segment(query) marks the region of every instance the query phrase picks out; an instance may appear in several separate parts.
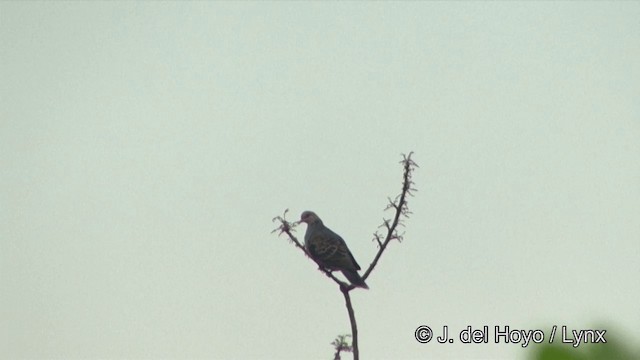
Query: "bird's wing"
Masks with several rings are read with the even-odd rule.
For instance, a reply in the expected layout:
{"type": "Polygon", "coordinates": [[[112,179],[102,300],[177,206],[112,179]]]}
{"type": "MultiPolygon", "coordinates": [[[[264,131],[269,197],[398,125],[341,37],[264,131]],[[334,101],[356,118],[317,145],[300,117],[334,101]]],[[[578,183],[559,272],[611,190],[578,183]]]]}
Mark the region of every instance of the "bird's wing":
{"type": "Polygon", "coordinates": [[[320,232],[310,237],[309,242],[309,252],[314,258],[327,267],[338,270],[348,269],[349,270],[360,270],[359,266],[356,262],[349,250],[345,242],[341,237],[329,230],[320,232]]]}

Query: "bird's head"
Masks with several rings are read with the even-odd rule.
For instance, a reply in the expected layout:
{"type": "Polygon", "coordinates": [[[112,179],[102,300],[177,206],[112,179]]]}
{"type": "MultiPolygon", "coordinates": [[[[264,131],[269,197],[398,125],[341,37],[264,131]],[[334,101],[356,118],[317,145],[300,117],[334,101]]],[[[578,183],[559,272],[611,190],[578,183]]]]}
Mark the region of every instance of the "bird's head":
{"type": "Polygon", "coordinates": [[[314,212],[310,211],[304,211],[301,215],[299,222],[300,223],[305,222],[303,223],[311,224],[320,221],[320,219],[314,212]]]}

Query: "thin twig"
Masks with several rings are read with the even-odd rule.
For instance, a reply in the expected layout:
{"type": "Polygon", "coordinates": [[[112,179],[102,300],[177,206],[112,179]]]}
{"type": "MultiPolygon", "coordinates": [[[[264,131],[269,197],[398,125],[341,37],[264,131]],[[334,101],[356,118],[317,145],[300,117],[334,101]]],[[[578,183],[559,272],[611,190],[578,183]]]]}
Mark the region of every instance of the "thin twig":
{"type": "Polygon", "coordinates": [[[352,352],[352,346],[349,345],[346,339],[347,338],[351,336],[347,334],[343,335],[338,335],[335,340],[331,343],[337,351],[334,354],[334,360],[341,360],[341,355],[340,357],[341,352],[352,352]]]}
{"type": "Polygon", "coordinates": [[[397,234],[397,229],[398,225],[402,225],[402,221],[401,217],[407,217],[410,213],[407,206],[408,196],[413,196],[412,192],[417,191],[413,186],[412,175],[413,170],[418,166],[411,158],[413,151],[407,155],[403,155],[402,163],[404,168],[403,177],[403,184],[401,194],[396,198],[397,202],[390,199],[386,209],[395,209],[395,214],[392,222],[388,219],[384,219],[383,225],[387,230],[387,234],[384,241],[380,242],[380,236],[377,232],[374,237],[378,244],[379,248],[377,253],[369,267],[362,277],[365,281],[373,270],[387,247],[392,240],[402,240],[402,235],[397,234]]]}

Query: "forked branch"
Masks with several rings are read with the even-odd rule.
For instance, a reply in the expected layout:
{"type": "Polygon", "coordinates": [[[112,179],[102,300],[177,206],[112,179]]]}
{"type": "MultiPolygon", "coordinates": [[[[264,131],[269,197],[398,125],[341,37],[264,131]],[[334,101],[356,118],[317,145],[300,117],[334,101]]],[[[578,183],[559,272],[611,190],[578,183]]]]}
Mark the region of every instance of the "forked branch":
{"type": "MultiPolygon", "coordinates": [[[[382,224],[378,227],[386,229],[386,235],[380,233],[376,230],[373,240],[378,244],[378,252],[362,277],[365,281],[373,271],[382,255],[391,241],[394,240],[402,241],[403,235],[398,232],[398,226],[404,226],[403,220],[408,218],[411,213],[408,208],[408,197],[412,196],[416,191],[412,177],[413,172],[418,165],[411,158],[413,151],[407,155],[403,154],[403,160],[400,162],[403,166],[403,180],[401,193],[394,199],[389,198],[385,210],[394,209],[394,216],[390,219],[384,218],[382,224]]],[[[336,348],[335,358],[339,359],[340,351],[352,351],[354,360],[359,360],[358,337],[358,330],[355,315],[350,297],[349,292],[354,289],[353,285],[345,283],[336,278],[331,272],[318,263],[292,233],[297,223],[286,220],[288,209],[286,209],[282,216],[278,216],[273,219],[274,222],[278,221],[281,224],[271,232],[279,232],[279,235],[286,234],[291,242],[318,265],[318,268],[328,277],[338,284],[344,298],[350,321],[351,326],[352,346],[346,345],[345,336],[339,337],[333,344],[336,348]]]]}

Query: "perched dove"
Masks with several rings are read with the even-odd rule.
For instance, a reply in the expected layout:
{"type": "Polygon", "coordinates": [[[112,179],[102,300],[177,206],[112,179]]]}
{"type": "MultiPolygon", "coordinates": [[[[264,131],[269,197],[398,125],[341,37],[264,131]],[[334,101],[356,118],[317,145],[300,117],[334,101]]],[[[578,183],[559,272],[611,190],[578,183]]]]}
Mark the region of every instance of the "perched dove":
{"type": "Polygon", "coordinates": [[[330,270],[340,270],[348,280],[355,286],[368,289],[367,285],[357,272],[360,268],[347,246],[345,242],[341,237],[325,226],[322,221],[314,212],[308,211],[304,211],[301,215],[300,222],[307,223],[307,228],[304,239],[306,249],[313,258],[321,265],[330,270]]]}

